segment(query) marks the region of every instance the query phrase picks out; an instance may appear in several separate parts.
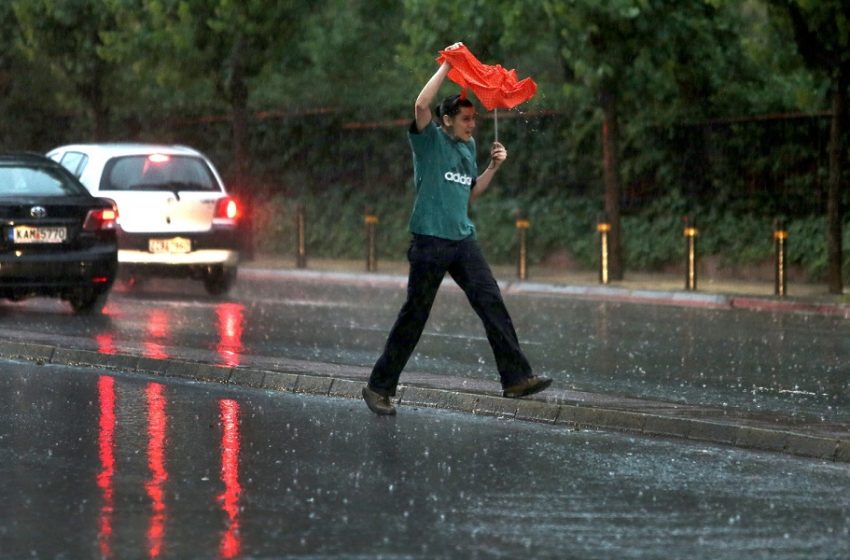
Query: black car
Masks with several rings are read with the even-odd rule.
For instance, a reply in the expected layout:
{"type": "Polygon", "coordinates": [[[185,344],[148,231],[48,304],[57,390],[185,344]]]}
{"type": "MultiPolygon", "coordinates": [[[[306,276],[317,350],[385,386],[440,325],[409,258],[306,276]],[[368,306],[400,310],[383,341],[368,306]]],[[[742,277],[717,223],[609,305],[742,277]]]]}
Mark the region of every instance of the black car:
{"type": "Polygon", "coordinates": [[[117,273],[116,206],[112,201],[92,196],[78,180],[59,164],[42,155],[23,153],[0,153],[0,297],[16,300],[34,296],[58,297],[68,301],[76,313],[101,312],[117,273]]]}

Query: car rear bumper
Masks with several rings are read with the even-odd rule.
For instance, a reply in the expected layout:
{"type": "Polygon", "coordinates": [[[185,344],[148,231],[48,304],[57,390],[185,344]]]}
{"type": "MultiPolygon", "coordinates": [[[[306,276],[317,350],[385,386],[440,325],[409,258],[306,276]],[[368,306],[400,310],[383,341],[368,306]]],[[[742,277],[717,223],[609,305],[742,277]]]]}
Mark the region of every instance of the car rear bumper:
{"type": "Polygon", "coordinates": [[[228,227],[224,228],[215,228],[206,232],[177,232],[166,234],[129,233],[120,231],[118,235],[119,250],[118,259],[122,265],[187,266],[200,266],[213,265],[236,266],[239,261],[239,239],[236,228],[228,227]],[[181,238],[190,242],[191,249],[187,252],[154,252],[150,250],[152,240],[165,240],[175,238],[181,238]]]}
{"type": "Polygon", "coordinates": [[[54,295],[66,293],[73,288],[93,288],[107,290],[115,280],[118,265],[115,246],[99,249],[51,254],[26,254],[19,256],[12,254],[0,254],[0,297],[9,297],[22,294],[54,295]]]}
{"type": "Polygon", "coordinates": [[[193,251],[186,253],[153,253],[145,251],[121,249],[118,256],[119,262],[123,265],[171,265],[180,266],[215,265],[236,266],[239,261],[239,254],[236,250],[213,249],[193,251]]]}

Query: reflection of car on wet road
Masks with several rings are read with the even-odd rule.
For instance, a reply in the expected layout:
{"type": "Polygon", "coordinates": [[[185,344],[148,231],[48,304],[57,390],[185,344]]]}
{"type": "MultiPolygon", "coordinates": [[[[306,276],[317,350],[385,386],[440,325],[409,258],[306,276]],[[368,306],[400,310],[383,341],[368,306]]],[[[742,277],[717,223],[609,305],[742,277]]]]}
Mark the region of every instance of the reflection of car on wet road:
{"type": "Polygon", "coordinates": [[[145,144],[81,144],[58,147],[47,154],[78,177],[92,194],[109,198],[116,202],[120,216],[118,233],[120,266],[123,272],[135,278],[147,275],[188,276],[202,281],[209,294],[218,295],[227,292],[235,281],[239,259],[237,226],[238,210],[235,200],[227,194],[223,183],[213,164],[201,153],[188,147],[145,144]]]}
{"type": "Polygon", "coordinates": [[[111,201],[94,197],[69,173],[50,159],[34,154],[1,154],[0,159],[0,226],[2,230],[0,241],[0,297],[18,300],[33,296],[59,297],[68,301],[77,313],[99,312],[103,307],[117,271],[116,210],[111,201]]]}

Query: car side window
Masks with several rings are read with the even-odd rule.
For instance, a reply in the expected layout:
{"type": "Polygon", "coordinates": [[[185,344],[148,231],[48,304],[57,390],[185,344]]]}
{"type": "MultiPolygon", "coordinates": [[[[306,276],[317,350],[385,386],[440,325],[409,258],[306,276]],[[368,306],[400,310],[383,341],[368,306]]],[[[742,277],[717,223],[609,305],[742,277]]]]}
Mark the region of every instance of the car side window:
{"type": "Polygon", "coordinates": [[[88,156],[85,154],[77,152],[66,152],[62,157],[59,163],[76,177],[78,178],[81,176],[86,164],[88,160],[88,156]]]}

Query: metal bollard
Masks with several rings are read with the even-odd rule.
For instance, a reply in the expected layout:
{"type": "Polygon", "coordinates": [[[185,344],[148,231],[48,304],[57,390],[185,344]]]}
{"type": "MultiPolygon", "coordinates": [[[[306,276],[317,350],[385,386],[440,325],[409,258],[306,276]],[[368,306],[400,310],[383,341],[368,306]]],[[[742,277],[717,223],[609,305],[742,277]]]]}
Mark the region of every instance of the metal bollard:
{"type": "Polygon", "coordinates": [[[609,234],[611,230],[611,225],[608,219],[607,214],[603,212],[599,215],[597,223],[597,229],[600,239],[600,259],[599,280],[601,284],[609,284],[609,234]]]}
{"type": "Polygon", "coordinates": [[[366,270],[370,272],[377,272],[376,234],[376,229],[379,222],[378,216],[372,213],[372,211],[367,209],[364,221],[366,229],[367,243],[366,270]]]}
{"type": "Polygon", "coordinates": [[[686,242],[686,260],[685,289],[689,291],[693,291],[697,290],[697,242],[698,230],[696,227],[696,220],[687,216],[683,218],[685,224],[684,231],[684,235],[686,242]]]}
{"type": "Polygon", "coordinates": [[[296,237],[296,264],[297,268],[307,268],[306,238],[306,230],[305,205],[301,203],[296,205],[295,221],[296,237]]]}
{"type": "Polygon", "coordinates": [[[787,258],[787,252],[786,241],[788,237],[788,233],[785,226],[784,220],[777,218],[774,222],[774,250],[775,260],[775,284],[774,295],[782,297],[787,296],[787,278],[786,274],[787,258]]]}
{"type": "Polygon", "coordinates": [[[519,249],[518,254],[518,265],[517,272],[519,280],[526,280],[528,276],[527,263],[527,231],[530,226],[530,222],[527,218],[525,212],[521,210],[516,210],[516,220],[515,224],[517,229],[519,249]]]}

